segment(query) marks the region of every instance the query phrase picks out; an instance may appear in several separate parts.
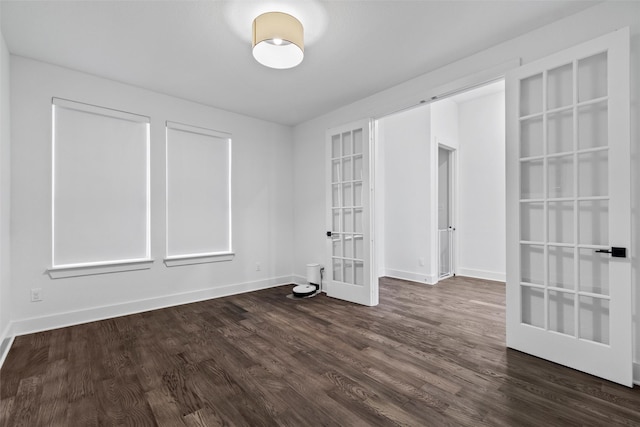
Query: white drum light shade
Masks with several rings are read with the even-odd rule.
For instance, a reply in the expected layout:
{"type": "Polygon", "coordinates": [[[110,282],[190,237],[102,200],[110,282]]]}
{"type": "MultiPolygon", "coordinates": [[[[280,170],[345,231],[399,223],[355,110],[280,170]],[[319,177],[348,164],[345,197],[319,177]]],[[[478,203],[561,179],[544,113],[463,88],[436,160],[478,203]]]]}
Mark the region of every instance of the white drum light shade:
{"type": "Polygon", "coordinates": [[[304,37],[302,24],[294,17],[288,14],[279,12],[268,12],[256,17],[253,22],[253,56],[260,63],[268,67],[279,69],[285,69],[294,67],[302,62],[304,55],[304,37]]]}

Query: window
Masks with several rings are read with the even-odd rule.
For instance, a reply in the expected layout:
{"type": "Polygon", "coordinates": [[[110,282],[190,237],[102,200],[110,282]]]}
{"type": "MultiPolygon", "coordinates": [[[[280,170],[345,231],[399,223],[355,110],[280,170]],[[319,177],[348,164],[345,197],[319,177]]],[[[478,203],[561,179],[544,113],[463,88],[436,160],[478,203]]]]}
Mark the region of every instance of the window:
{"type": "Polygon", "coordinates": [[[175,265],[228,260],[232,258],[231,207],[231,135],[213,130],[171,122],[166,122],[167,194],[167,257],[165,261],[169,266],[175,265]]]}
{"type": "Polygon", "coordinates": [[[53,98],[52,114],[52,267],[49,271],[52,277],[62,277],[111,271],[108,266],[127,264],[139,264],[135,266],[114,269],[138,269],[146,261],[150,262],[149,193],[149,117],[66,100],[53,98]]]}

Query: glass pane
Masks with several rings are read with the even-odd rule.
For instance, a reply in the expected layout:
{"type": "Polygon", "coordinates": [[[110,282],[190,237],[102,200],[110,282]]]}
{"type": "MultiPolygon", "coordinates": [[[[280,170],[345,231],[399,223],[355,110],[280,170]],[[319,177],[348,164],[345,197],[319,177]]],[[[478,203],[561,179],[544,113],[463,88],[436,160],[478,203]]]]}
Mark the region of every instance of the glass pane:
{"type": "Polygon", "coordinates": [[[348,207],[353,206],[352,201],[353,203],[352,194],[352,185],[350,184],[343,184],[342,189],[343,196],[342,199],[343,203],[342,206],[344,207],[348,207]]]}
{"type": "Polygon", "coordinates": [[[342,231],[347,232],[353,232],[353,219],[352,210],[350,209],[343,209],[343,227],[342,231]]]}
{"type": "Polygon", "coordinates": [[[333,135],[332,138],[332,158],[336,158],[340,157],[341,153],[340,136],[341,135],[333,135]]]}
{"type": "Polygon", "coordinates": [[[341,176],[340,171],[340,161],[338,160],[333,160],[332,163],[332,181],[333,183],[341,181],[340,176],[341,176]]]}
{"type": "Polygon", "coordinates": [[[354,157],[354,170],[353,179],[356,180],[362,180],[363,160],[362,156],[358,156],[354,157]]]}
{"type": "Polygon", "coordinates": [[[346,155],[350,155],[352,152],[352,143],[351,134],[350,132],[346,132],[342,134],[342,140],[343,156],[346,155]]]}
{"type": "Polygon", "coordinates": [[[574,289],[574,248],[549,246],[548,253],[549,280],[548,284],[550,286],[568,289],[574,289]]]}
{"type": "Polygon", "coordinates": [[[578,203],[579,237],[578,242],[581,244],[598,245],[609,246],[608,229],[608,201],[604,200],[597,200],[595,201],[582,201],[578,203]]]}
{"type": "Polygon", "coordinates": [[[452,274],[452,270],[450,264],[450,253],[451,249],[450,244],[450,234],[449,230],[439,230],[438,254],[439,260],[439,273],[440,277],[447,275],[452,274]]]}
{"type": "Polygon", "coordinates": [[[354,283],[353,270],[353,261],[344,260],[343,263],[343,282],[352,284],[354,283]]]}
{"type": "Polygon", "coordinates": [[[581,291],[605,295],[609,295],[609,265],[610,257],[608,254],[596,253],[594,249],[588,249],[579,249],[579,288],[581,291]]]}
{"type": "Polygon", "coordinates": [[[568,156],[554,157],[548,159],[548,198],[569,197],[573,196],[573,155],[568,156]]]}
{"type": "Polygon", "coordinates": [[[355,183],[354,184],[354,206],[362,206],[362,189],[363,187],[361,182],[357,182],[355,183]]]}
{"type": "Polygon", "coordinates": [[[333,185],[332,188],[332,207],[340,207],[340,186],[339,184],[337,185],[333,185]]]}
{"type": "Polygon", "coordinates": [[[529,161],[521,162],[521,199],[526,199],[543,198],[543,160],[536,160],[534,161],[529,161]]]}
{"type": "Polygon", "coordinates": [[[548,231],[549,229],[548,241],[558,243],[574,243],[574,202],[564,201],[562,202],[548,202],[548,231]]]}
{"type": "Polygon", "coordinates": [[[607,95],[607,51],[578,61],[578,101],[581,102],[605,96],[607,95]]]}
{"type": "Polygon", "coordinates": [[[343,173],[343,181],[351,181],[352,179],[352,163],[350,158],[347,158],[343,159],[343,169],[342,167],[343,173]]]}
{"type": "Polygon", "coordinates": [[[608,151],[601,151],[578,154],[578,172],[579,196],[608,196],[608,151]]]}
{"type": "Polygon", "coordinates": [[[537,288],[521,286],[522,322],[523,323],[543,328],[544,326],[544,290],[537,288]]]}
{"type": "Polygon", "coordinates": [[[353,236],[349,235],[345,235],[343,240],[344,244],[344,258],[353,258],[354,253],[353,248],[353,236]]]}
{"type": "Polygon", "coordinates": [[[548,71],[547,76],[547,106],[550,109],[571,105],[573,102],[573,67],[572,63],[570,63],[548,71]]]}
{"type": "Polygon", "coordinates": [[[542,117],[537,117],[521,121],[520,126],[521,126],[520,143],[520,157],[526,157],[539,156],[543,154],[543,136],[542,117]]]}
{"type": "Polygon", "coordinates": [[[341,257],[342,255],[342,242],[339,234],[332,234],[332,256],[337,257],[341,257]]]}
{"type": "Polygon", "coordinates": [[[533,203],[521,203],[521,240],[530,241],[535,241],[540,242],[544,241],[544,204],[539,202],[533,203]]]}
{"type": "Polygon", "coordinates": [[[580,338],[589,340],[605,344],[609,344],[609,301],[604,299],[597,298],[586,296],[579,296],[579,308],[580,338]]]}
{"type": "Polygon", "coordinates": [[[354,270],[355,276],[355,284],[358,285],[364,285],[364,266],[362,262],[355,261],[354,264],[355,272],[354,270]]]}
{"type": "Polygon", "coordinates": [[[604,146],[608,146],[608,106],[606,101],[581,107],[578,110],[578,149],[584,149],[604,146]]]}
{"type": "Polygon", "coordinates": [[[354,209],[354,232],[358,233],[362,233],[363,231],[363,210],[361,209],[354,209]]]}
{"type": "Polygon", "coordinates": [[[547,153],[550,154],[573,151],[573,110],[549,114],[547,121],[547,153]]]}
{"type": "Polygon", "coordinates": [[[364,257],[363,236],[361,235],[355,235],[354,238],[354,246],[355,250],[354,257],[356,259],[362,260],[364,257]]]}
{"type": "Polygon", "coordinates": [[[340,216],[340,211],[339,209],[335,209],[333,210],[332,219],[332,232],[340,232],[341,230],[340,223],[341,225],[340,216]]]}
{"type": "Polygon", "coordinates": [[[575,295],[572,293],[561,292],[550,290],[549,293],[549,329],[558,332],[570,335],[575,335],[574,315],[575,305],[575,295]]]}
{"type": "Polygon", "coordinates": [[[544,284],[544,247],[540,245],[535,245],[521,244],[521,281],[523,282],[537,284],[544,284]]]}
{"type": "Polygon", "coordinates": [[[538,74],[522,80],[520,81],[520,117],[542,112],[542,97],[543,93],[542,86],[542,74],[538,74]]]}
{"type": "Polygon", "coordinates": [[[353,131],[354,154],[359,154],[363,152],[363,133],[362,129],[358,129],[353,131]]]}
{"type": "Polygon", "coordinates": [[[342,261],[339,259],[335,259],[334,257],[333,262],[333,269],[332,267],[333,275],[333,280],[338,281],[342,281],[342,261]]]}

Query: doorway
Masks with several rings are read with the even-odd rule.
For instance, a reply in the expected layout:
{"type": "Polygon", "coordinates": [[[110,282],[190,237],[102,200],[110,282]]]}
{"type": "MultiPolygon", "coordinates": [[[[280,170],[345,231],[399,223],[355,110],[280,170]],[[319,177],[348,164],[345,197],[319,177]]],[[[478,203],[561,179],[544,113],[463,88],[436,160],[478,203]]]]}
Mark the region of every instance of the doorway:
{"type": "Polygon", "coordinates": [[[504,282],[506,275],[506,255],[505,208],[506,204],[505,151],[505,89],[503,79],[488,84],[459,92],[431,104],[433,137],[438,151],[438,200],[433,202],[439,205],[446,204],[448,212],[438,209],[438,255],[443,268],[438,271],[441,279],[454,275],[504,282]],[[441,200],[441,192],[447,192],[449,200],[441,200]]]}
{"type": "Polygon", "coordinates": [[[438,149],[438,270],[439,280],[445,279],[454,275],[454,233],[455,229],[453,225],[453,201],[455,200],[454,187],[454,150],[439,146],[438,149]]]}
{"type": "Polygon", "coordinates": [[[505,241],[504,82],[500,80],[378,119],[377,123],[376,190],[376,233],[378,245],[379,276],[386,276],[434,285],[440,280],[455,274],[485,279],[505,281],[505,241]]]}

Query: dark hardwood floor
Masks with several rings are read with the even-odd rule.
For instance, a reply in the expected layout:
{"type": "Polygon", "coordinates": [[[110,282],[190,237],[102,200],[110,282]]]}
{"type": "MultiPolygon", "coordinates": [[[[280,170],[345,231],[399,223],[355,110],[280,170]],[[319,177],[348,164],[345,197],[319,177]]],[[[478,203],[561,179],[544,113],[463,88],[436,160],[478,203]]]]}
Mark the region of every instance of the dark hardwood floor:
{"type": "Polygon", "coordinates": [[[87,426],[110,425],[215,426],[219,425],[360,426],[395,425],[420,426],[585,426],[640,425],[640,389],[630,389],[504,348],[504,284],[458,277],[430,286],[390,279],[381,279],[379,306],[370,309],[321,296],[295,301],[287,298],[288,286],[17,337],[0,372],[0,426],[87,426]]]}

